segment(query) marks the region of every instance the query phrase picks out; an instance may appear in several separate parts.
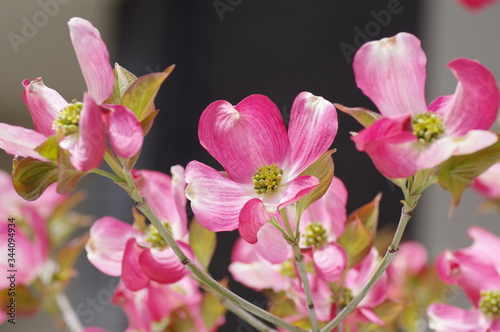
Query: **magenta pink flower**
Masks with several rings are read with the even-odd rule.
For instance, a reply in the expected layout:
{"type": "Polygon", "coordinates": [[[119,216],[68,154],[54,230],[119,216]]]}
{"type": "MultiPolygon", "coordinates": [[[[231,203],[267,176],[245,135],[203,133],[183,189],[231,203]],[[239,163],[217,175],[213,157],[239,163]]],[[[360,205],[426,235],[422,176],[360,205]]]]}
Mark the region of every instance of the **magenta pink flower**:
{"type": "Polygon", "coordinates": [[[484,8],[497,2],[499,0],[459,0],[465,7],[471,10],[477,10],[484,9],[484,8]]]}
{"type": "MultiPolygon", "coordinates": [[[[197,283],[189,277],[186,276],[175,283],[166,285],[152,282],[145,288],[138,291],[130,291],[122,282],[118,284],[112,303],[123,308],[128,319],[129,325],[126,331],[134,331],[149,332],[161,330],[170,330],[167,325],[172,327],[176,322],[181,321],[186,322],[188,326],[192,325],[193,330],[204,332],[213,331],[207,329],[204,324],[201,312],[202,294],[197,283]]],[[[220,319],[216,322],[215,327],[222,325],[224,319],[220,319]]]]}
{"type": "Polygon", "coordinates": [[[476,178],[474,179],[473,188],[478,192],[488,198],[496,200],[496,199],[500,199],[500,162],[492,166],[485,172],[476,178]]]}
{"type": "MultiPolygon", "coordinates": [[[[160,283],[173,283],[187,275],[188,271],[182,264],[174,253],[163,240],[157,230],[152,225],[140,230],[128,224],[111,217],[103,217],[94,222],[90,230],[90,238],[86,246],[89,261],[104,273],[113,276],[121,276],[123,282],[129,290],[134,291],[145,288],[150,284],[150,280],[160,283]]],[[[187,224],[185,208],[186,199],[183,194],[184,182],[182,178],[182,168],[175,165],[172,169],[175,178],[173,181],[168,175],[154,171],[134,171],[134,180],[141,194],[150,204],[155,213],[161,221],[170,231],[179,245],[187,254],[192,256],[190,247],[186,244],[187,238],[187,224]]]]}
{"type": "Polygon", "coordinates": [[[72,18],[69,22],[70,35],[88,90],[83,96],[83,103],[79,102],[68,103],[58,92],[45,86],[41,78],[37,78],[30,82],[27,78],[23,83],[24,89],[23,98],[31,114],[36,131],[0,123],[0,147],[10,154],[44,160],[34,149],[44,142],[50,136],[56,134],[63,136],[60,146],[70,151],[71,155],[70,160],[74,167],[81,171],[86,171],[98,167],[102,161],[106,145],[105,133],[109,134],[109,140],[112,147],[117,154],[125,158],[133,157],[141,149],[143,138],[142,129],[134,114],[124,106],[104,104],[105,100],[111,95],[114,83],[114,75],[109,62],[109,55],[105,45],[101,38],[98,30],[89,22],[80,18],[72,18]]]}
{"type": "Polygon", "coordinates": [[[464,291],[474,307],[468,311],[446,304],[434,303],[427,309],[430,320],[430,327],[440,332],[459,331],[472,331],[476,332],[500,331],[500,262],[497,257],[500,250],[500,238],[479,227],[469,228],[468,235],[475,241],[470,247],[453,251],[447,250],[440,255],[436,263],[438,275],[447,284],[460,286],[464,291]]]}
{"type": "Polygon", "coordinates": [[[186,169],[186,180],[188,184],[186,193],[196,217],[203,226],[212,231],[230,231],[238,228],[242,237],[251,244],[257,242],[257,231],[281,209],[297,201],[312,190],[319,183],[317,178],[300,174],[326,151],[332,143],[337,131],[337,116],[334,106],[323,98],[315,96],[307,92],[302,92],[296,98],[292,106],[288,134],[279,110],[267,97],[260,95],[249,96],[235,106],[225,101],[217,101],[209,105],[202,115],[199,124],[199,141],[211,155],[224,167],[225,173],[221,173],[197,161],[190,162],[186,169]]]}
{"type": "Polygon", "coordinates": [[[360,48],[354,58],[354,71],[358,87],[374,102],[383,116],[353,138],[358,150],[368,153],[378,170],[386,176],[393,178],[403,178],[411,176],[418,171],[435,167],[450,157],[456,155],[470,154],[493,144],[497,139],[496,135],[487,131],[496,119],[500,98],[495,79],[491,73],[477,61],[468,59],[455,59],[449,63],[449,67],[459,82],[454,94],[438,98],[428,106],[424,96],[426,56],[421,48],[419,39],[409,33],[401,33],[393,37],[367,43],[360,48]]]}

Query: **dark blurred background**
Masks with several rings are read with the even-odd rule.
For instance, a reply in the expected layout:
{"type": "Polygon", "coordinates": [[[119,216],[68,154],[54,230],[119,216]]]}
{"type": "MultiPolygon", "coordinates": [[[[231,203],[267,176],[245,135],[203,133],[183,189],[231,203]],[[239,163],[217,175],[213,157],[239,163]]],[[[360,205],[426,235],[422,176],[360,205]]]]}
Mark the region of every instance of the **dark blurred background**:
{"type": "MultiPolygon", "coordinates": [[[[0,66],[2,97],[0,101],[0,122],[32,127],[31,120],[21,98],[21,80],[42,76],[47,85],[58,90],[66,99],[80,98],[85,86],[70,43],[66,22],[71,16],[80,16],[90,20],[100,31],[110,51],[110,58],[139,76],[150,72],[161,71],[173,63],[176,67],[161,89],[155,104],[161,111],[147,137],[138,167],[168,172],[173,164],[185,165],[195,159],[221,169],[196,140],[198,120],[205,107],[215,100],[223,99],[235,104],[250,94],[265,94],[277,104],[287,122],[293,100],[300,91],[309,91],[335,103],[375,108],[356,86],[352,71],[352,58],[357,48],[366,41],[391,36],[402,31],[414,33],[421,39],[429,60],[428,103],[439,95],[452,93],[456,82],[445,66],[452,58],[465,56],[479,59],[500,76],[500,43],[497,35],[500,30],[499,6],[479,14],[468,13],[453,0],[434,1],[404,0],[306,1],[290,0],[271,1],[253,0],[174,1],[164,0],[50,0],[30,1],[5,0],[0,3],[0,31],[5,37],[0,43],[1,61],[0,66]],[[50,1],[59,5],[24,43],[13,46],[8,37],[12,33],[22,35],[25,22],[33,20],[50,1]]],[[[377,173],[368,157],[356,150],[348,132],[360,130],[360,124],[339,112],[339,131],[333,145],[338,151],[333,155],[336,176],[344,182],[349,192],[348,213],[372,200],[379,191],[383,193],[380,221],[381,226],[398,222],[401,196],[396,188],[377,173]]],[[[458,209],[451,224],[446,221],[449,197],[437,188],[430,193],[413,221],[409,238],[417,237],[432,250],[432,257],[458,239],[466,243],[465,229],[475,215],[475,203],[458,209]]],[[[130,222],[131,201],[120,189],[101,177],[91,175],[81,181],[80,188],[89,192],[89,198],[81,210],[98,218],[107,214],[130,222]]],[[[79,260],[79,274],[69,287],[69,296],[74,307],[87,303],[87,298],[110,293],[110,279],[88,263],[86,256],[79,260]]],[[[84,321],[85,325],[97,325],[114,332],[123,331],[127,325],[125,317],[118,308],[109,305],[99,307],[91,321],[84,321]]],[[[210,270],[217,279],[228,277],[229,252],[238,232],[218,234],[219,247],[210,270]]],[[[50,320],[41,314],[16,326],[16,331],[54,331],[50,320]]],[[[259,304],[265,304],[264,299],[231,281],[231,289],[259,304]]],[[[240,331],[238,321],[229,315],[226,325],[219,331],[240,331]]],[[[0,152],[1,168],[10,172],[11,157],[0,152]]],[[[485,221],[499,224],[498,216],[485,221]]],[[[9,326],[1,326],[0,331],[9,330],[9,326]]]]}

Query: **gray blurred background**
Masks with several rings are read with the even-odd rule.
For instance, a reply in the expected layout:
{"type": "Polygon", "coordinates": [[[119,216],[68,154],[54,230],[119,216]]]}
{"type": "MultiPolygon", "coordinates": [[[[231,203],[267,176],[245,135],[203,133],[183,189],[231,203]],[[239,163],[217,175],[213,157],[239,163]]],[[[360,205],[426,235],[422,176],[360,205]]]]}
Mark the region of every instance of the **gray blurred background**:
{"type": "MultiPolygon", "coordinates": [[[[115,60],[138,75],[162,70],[172,63],[177,65],[175,72],[162,89],[158,105],[162,110],[155,128],[150,134],[139,167],[169,171],[169,166],[175,163],[184,165],[190,160],[195,159],[214,164],[203,149],[196,145],[196,120],[207,105],[216,99],[225,99],[235,103],[251,93],[264,93],[277,103],[286,118],[295,95],[305,89],[333,101],[352,106],[371,106],[354,85],[348,56],[342,53],[341,44],[355,47],[357,30],[364,31],[371,23],[370,39],[379,39],[404,30],[418,34],[428,58],[427,102],[440,95],[453,93],[456,83],[446,64],[455,57],[477,58],[500,78],[500,20],[500,4],[479,13],[466,12],[455,0],[423,1],[413,0],[379,0],[322,2],[225,0],[210,2],[184,3],[180,1],[64,0],[29,1],[1,0],[0,5],[0,121],[32,128],[31,118],[22,100],[21,80],[41,76],[47,85],[57,90],[68,100],[81,99],[85,85],[72,48],[66,23],[73,15],[89,19],[100,31],[108,47],[112,64],[115,60]],[[377,23],[372,12],[379,12],[398,2],[400,11],[383,24],[377,23]],[[14,46],[8,37],[14,34],[23,38],[23,43],[14,46]],[[227,11],[217,12],[215,5],[221,2],[229,6],[227,11]],[[26,21],[37,24],[34,30],[26,31],[26,21]],[[58,4],[48,10],[47,3],[58,4]]],[[[433,187],[426,192],[413,221],[408,237],[422,241],[430,251],[432,260],[445,248],[458,248],[470,244],[465,230],[474,223],[500,234],[500,217],[494,214],[478,215],[475,210],[482,199],[468,189],[452,217],[448,218],[449,194],[437,187],[433,187]]],[[[337,175],[345,182],[349,191],[349,212],[372,199],[378,191],[384,191],[382,223],[396,222],[399,212],[399,193],[374,171],[368,158],[355,150],[346,133],[360,128],[356,123],[340,115],[340,130],[334,145],[339,150],[334,156],[337,175]]],[[[93,214],[97,218],[108,214],[130,222],[130,200],[107,180],[91,175],[82,180],[79,187],[88,192],[90,197],[82,211],[93,214]]],[[[114,282],[89,265],[84,257],[79,262],[80,274],[69,287],[69,297],[74,307],[89,309],[89,297],[108,304],[114,282]]],[[[93,314],[80,317],[86,325],[97,325],[112,331],[123,331],[127,323],[121,311],[108,305],[99,306],[93,314]]],[[[0,326],[0,331],[54,331],[51,320],[42,314],[34,318],[0,326]]],[[[212,272],[218,279],[228,274],[223,268],[229,262],[227,257],[214,266],[212,272]]],[[[11,171],[11,157],[0,151],[0,169],[11,171]]],[[[235,235],[220,234],[219,243],[230,247],[235,235]]],[[[224,328],[230,332],[236,329],[234,321],[224,328]]]]}

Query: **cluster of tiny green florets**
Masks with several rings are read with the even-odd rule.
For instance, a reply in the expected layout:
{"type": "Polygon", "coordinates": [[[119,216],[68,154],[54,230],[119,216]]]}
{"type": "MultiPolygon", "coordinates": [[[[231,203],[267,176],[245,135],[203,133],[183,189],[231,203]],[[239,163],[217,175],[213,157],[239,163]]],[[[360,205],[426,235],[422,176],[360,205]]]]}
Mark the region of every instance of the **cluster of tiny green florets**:
{"type": "Polygon", "coordinates": [[[309,223],[306,227],[302,235],[304,239],[304,245],[307,247],[313,246],[318,249],[324,246],[328,241],[328,236],[326,230],[321,223],[309,223]]]}
{"type": "Polygon", "coordinates": [[[77,132],[80,118],[80,114],[84,103],[78,102],[74,102],[70,104],[60,112],[58,117],[54,120],[53,125],[53,129],[64,136],[67,136],[77,132]]]}
{"type": "Polygon", "coordinates": [[[338,300],[339,307],[342,308],[348,305],[354,298],[353,294],[351,289],[347,288],[343,288],[339,299],[338,300]]]}
{"type": "MultiPolygon", "coordinates": [[[[146,232],[147,236],[146,237],[146,241],[150,243],[152,248],[154,248],[162,250],[168,247],[168,245],[166,242],[162,237],[160,233],[153,224],[150,224],[147,228],[146,232]]],[[[169,223],[167,222],[163,222],[163,226],[171,233],[172,233],[172,229],[169,223]]]]}
{"type": "Polygon", "coordinates": [[[496,316],[496,317],[500,316],[500,290],[490,290],[486,291],[484,290],[480,292],[481,296],[479,302],[479,306],[482,311],[486,314],[492,316],[496,316]]]}
{"type": "Polygon", "coordinates": [[[253,185],[254,183],[254,188],[258,194],[262,194],[274,191],[276,187],[280,184],[283,174],[283,170],[278,167],[277,164],[272,164],[274,165],[260,167],[257,172],[253,175],[252,179],[253,185]]]}
{"type": "Polygon", "coordinates": [[[418,138],[419,142],[424,143],[429,143],[433,142],[439,138],[445,131],[445,127],[442,121],[438,115],[432,112],[425,112],[413,116],[411,122],[412,122],[413,134],[418,138]]]}

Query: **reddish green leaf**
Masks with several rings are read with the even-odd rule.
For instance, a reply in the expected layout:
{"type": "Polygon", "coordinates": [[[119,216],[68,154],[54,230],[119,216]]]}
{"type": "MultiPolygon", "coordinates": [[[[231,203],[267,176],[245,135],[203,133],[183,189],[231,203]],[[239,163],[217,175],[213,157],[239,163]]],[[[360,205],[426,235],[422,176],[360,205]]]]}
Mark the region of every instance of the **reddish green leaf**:
{"type": "Polygon", "coordinates": [[[315,162],[299,175],[310,175],[314,176],[319,179],[319,184],[308,194],[303,197],[298,201],[296,206],[297,214],[300,215],[313,203],[322,197],[325,193],[330,185],[334,175],[334,164],[331,156],[336,150],[330,150],[326,152],[315,162]]]}
{"type": "Polygon", "coordinates": [[[213,329],[217,324],[220,318],[226,314],[226,308],[220,304],[216,297],[209,293],[205,293],[203,297],[201,307],[203,320],[206,330],[209,331],[213,329]]]}
{"type": "Polygon", "coordinates": [[[20,161],[15,157],[13,163],[13,169],[12,173],[13,185],[16,191],[20,196],[29,201],[36,200],[45,190],[48,186],[57,181],[58,173],[56,165],[51,162],[40,161],[30,157],[26,157],[20,161]]]}
{"type": "Polygon", "coordinates": [[[73,267],[79,257],[85,246],[89,237],[89,233],[87,232],[72,240],[61,248],[58,255],[59,270],[58,274],[59,280],[65,281],[73,277],[74,273],[73,267]]]}
{"type": "Polygon", "coordinates": [[[141,122],[150,115],[150,113],[155,111],[154,104],[154,100],[161,85],[174,69],[173,65],[162,72],[148,74],[140,77],[131,84],[124,93],[120,103],[130,109],[136,116],[139,122],[141,122]]]}
{"type": "Polygon", "coordinates": [[[370,126],[374,122],[383,116],[380,114],[364,108],[350,108],[345,106],[341,104],[334,104],[336,108],[343,112],[348,114],[358,121],[362,125],[366,128],[370,126]]]}
{"type": "Polygon", "coordinates": [[[117,63],[115,63],[115,67],[113,71],[115,80],[114,79],[114,84],[112,93],[110,97],[106,101],[106,103],[111,104],[119,104],[125,92],[130,86],[137,78],[136,76],[121,66],[117,63]]]}
{"type": "Polygon", "coordinates": [[[459,204],[463,191],[472,184],[474,178],[481,174],[494,164],[500,161],[500,141],[491,146],[476,152],[472,154],[452,157],[440,165],[437,174],[440,186],[449,191],[452,196],[452,207],[456,206],[459,204]]]}
{"type": "Polygon", "coordinates": [[[343,247],[347,254],[348,258],[348,269],[359,263],[369,252],[374,242],[376,236],[379,211],[379,205],[381,198],[381,194],[378,194],[370,203],[366,204],[349,215],[346,222],[344,232],[337,242],[343,247]]]}
{"type": "Polygon", "coordinates": [[[201,266],[206,270],[207,270],[215,250],[217,240],[216,239],[216,235],[214,232],[210,231],[205,228],[193,217],[189,230],[189,242],[195,256],[198,260],[201,266]]]}

